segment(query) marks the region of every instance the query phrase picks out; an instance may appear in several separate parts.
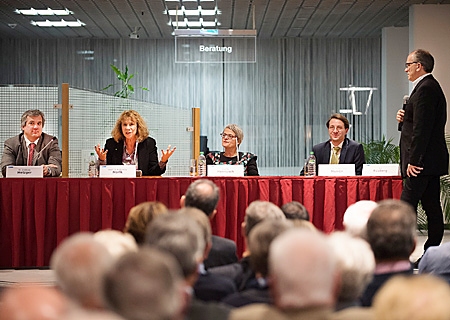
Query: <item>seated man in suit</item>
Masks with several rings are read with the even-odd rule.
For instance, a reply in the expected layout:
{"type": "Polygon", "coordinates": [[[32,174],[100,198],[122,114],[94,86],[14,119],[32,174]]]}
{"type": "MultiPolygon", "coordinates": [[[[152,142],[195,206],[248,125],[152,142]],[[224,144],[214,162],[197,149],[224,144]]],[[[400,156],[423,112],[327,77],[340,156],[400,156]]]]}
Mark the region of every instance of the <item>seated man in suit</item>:
{"type": "MultiPolygon", "coordinates": [[[[182,208],[187,207],[197,208],[205,213],[211,221],[217,212],[216,208],[219,200],[219,189],[212,181],[205,179],[200,179],[190,184],[185,194],[180,200],[180,205],[182,208]]],[[[232,240],[214,235],[212,237],[212,246],[208,256],[203,263],[206,269],[214,267],[233,263],[237,262],[236,245],[232,240]]]]}
{"type": "Polygon", "coordinates": [[[362,307],[371,307],[373,298],[381,287],[391,278],[397,275],[413,275],[413,267],[408,259],[415,249],[416,241],[416,215],[412,206],[405,202],[400,200],[389,199],[380,201],[369,217],[367,224],[367,240],[371,247],[374,254],[376,264],[373,278],[366,288],[360,299],[362,307]]]}
{"type": "Polygon", "coordinates": [[[3,176],[6,176],[6,168],[11,165],[18,166],[43,166],[43,176],[56,177],[60,177],[62,158],[57,139],[52,136],[42,132],[45,122],[44,114],[39,110],[29,110],[24,112],[21,118],[21,126],[22,132],[18,135],[8,139],[4,143],[4,149],[1,161],[1,168],[3,176]]]}
{"type": "Polygon", "coordinates": [[[365,159],[364,150],[362,145],[346,137],[349,129],[349,122],[347,118],[340,114],[332,114],[326,124],[330,139],[326,141],[313,146],[313,151],[316,158],[316,165],[321,164],[355,164],[355,171],[356,175],[361,175],[363,166],[365,159]]]}

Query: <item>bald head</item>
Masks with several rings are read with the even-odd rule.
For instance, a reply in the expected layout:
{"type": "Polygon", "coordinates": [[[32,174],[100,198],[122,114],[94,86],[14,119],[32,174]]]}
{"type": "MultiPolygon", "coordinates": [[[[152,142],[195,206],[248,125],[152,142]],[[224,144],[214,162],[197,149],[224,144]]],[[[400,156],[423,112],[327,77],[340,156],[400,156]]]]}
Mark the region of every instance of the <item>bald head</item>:
{"type": "Polygon", "coordinates": [[[69,304],[67,298],[55,288],[35,285],[37,286],[16,287],[12,287],[5,290],[1,296],[0,301],[0,320],[58,320],[63,318],[69,313],[69,304]]]}
{"type": "Polygon", "coordinates": [[[205,179],[200,179],[190,184],[184,196],[181,201],[182,207],[191,207],[199,209],[203,212],[210,217],[214,214],[219,198],[219,189],[212,181],[205,179]]]}

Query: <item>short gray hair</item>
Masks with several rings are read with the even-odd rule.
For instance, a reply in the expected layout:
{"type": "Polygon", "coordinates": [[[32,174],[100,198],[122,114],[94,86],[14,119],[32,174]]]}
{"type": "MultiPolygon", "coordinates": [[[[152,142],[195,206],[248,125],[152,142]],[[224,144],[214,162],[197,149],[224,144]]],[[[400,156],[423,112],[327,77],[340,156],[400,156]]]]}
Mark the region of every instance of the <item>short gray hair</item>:
{"type": "Polygon", "coordinates": [[[248,237],[251,230],[255,225],[262,221],[267,219],[274,220],[285,220],[286,218],[282,210],[278,206],[268,201],[255,200],[247,208],[245,212],[245,233],[247,237],[248,237]]]}
{"type": "Polygon", "coordinates": [[[21,117],[21,127],[23,127],[25,126],[27,121],[27,117],[34,117],[41,116],[42,118],[42,127],[44,127],[45,121],[44,113],[39,110],[35,109],[33,110],[28,110],[23,113],[21,117]]]}

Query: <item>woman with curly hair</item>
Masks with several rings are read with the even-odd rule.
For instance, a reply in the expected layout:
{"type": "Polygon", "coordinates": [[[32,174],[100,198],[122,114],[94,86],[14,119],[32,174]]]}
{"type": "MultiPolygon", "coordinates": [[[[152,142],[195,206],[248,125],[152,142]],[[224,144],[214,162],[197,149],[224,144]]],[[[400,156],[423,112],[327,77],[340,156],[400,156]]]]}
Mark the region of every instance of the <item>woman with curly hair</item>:
{"type": "Polygon", "coordinates": [[[124,164],[129,165],[135,165],[137,170],[141,170],[143,176],[158,176],[164,173],[166,169],[166,164],[176,148],[171,149],[170,144],[166,150],[161,150],[161,160],[158,161],[158,154],[155,139],[149,137],[149,132],[146,123],[140,114],[133,110],[127,110],[122,113],[118,119],[115,126],[111,132],[112,138],[107,139],[103,150],[99,144],[95,146],[95,150],[98,156],[99,164],[118,165],[124,164]]]}

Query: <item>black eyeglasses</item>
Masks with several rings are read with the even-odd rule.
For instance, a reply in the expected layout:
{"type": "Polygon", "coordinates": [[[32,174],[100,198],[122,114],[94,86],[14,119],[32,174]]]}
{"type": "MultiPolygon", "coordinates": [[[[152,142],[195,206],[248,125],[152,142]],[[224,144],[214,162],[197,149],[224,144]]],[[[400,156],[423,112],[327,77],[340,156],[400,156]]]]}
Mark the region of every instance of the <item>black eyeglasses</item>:
{"type": "Polygon", "coordinates": [[[411,65],[416,63],[420,63],[417,61],[413,62],[409,62],[405,63],[405,68],[407,68],[411,65]]]}
{"type": "Polygon", "coordinates": [[[236,136],[228,134],[226,134],[222,132],[221,134],[220,132],[220,136],[224,139],[234,139],[236,136]]]}

